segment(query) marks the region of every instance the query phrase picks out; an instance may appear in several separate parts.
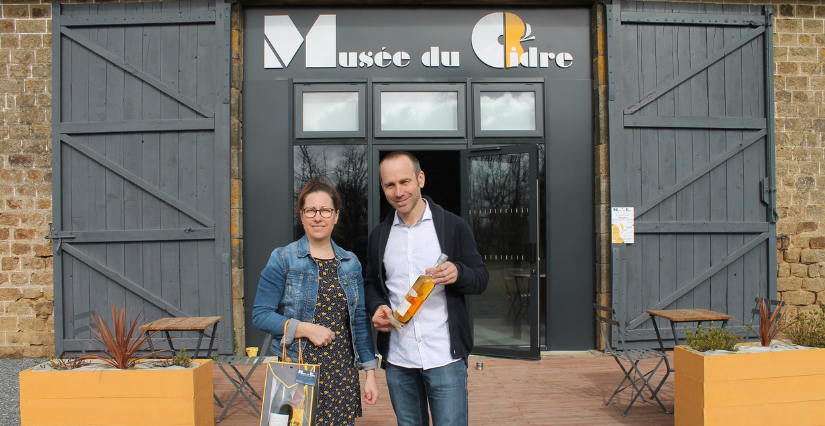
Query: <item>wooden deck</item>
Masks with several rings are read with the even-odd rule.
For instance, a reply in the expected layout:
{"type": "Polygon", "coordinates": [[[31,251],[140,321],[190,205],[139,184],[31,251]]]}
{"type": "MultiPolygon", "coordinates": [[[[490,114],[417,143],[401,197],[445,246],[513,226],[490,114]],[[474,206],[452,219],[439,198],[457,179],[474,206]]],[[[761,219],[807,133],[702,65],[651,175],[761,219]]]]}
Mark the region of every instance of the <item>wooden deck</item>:
{"type": "MultiPolygon", "coordinates": [[[[471,357],[469,373],[470,426],[480,426],[508,424],[521,426],[532,425],[644,425],[669,426],[674,424],[673,416],[662,412],[657,406],[642,403],[639,399],[625,418],[617,408],[603,406],[624,375],[612,358],[591,353],[566,354],[551,354],[538,361],[530,361],[475,357],[471,357]],[[483,370],[475,370],[476,361],[483,361],[483,370]]],[[[391,426],[396,424],[388,394],[383,370],[379,369],[376,373],[381,394],[377,405],[371,406],[363,405],[364,416],[356,422],[356,426],[391,426]]],[[[236,400],[219,426],[255,425],[261,420],[244,399],[236,400]]],[[[222,401],[227,401],[235,389],[216,366],[214,377],[215,392],[222,401]]],[[[673,374],[670,375],[659,396],[670,411],[673,403],[673,374]]],[[[251,381],[256,388],[262,391],[264,369],[259,367],[251,381]]],[[[621,395],[613,401],[624,407],[630,397],[621,395]]],[[[215,419],[222,411],[215,403],[215,419]]],[[[664,365],[656,376],[663,374],[664,365]]]]}

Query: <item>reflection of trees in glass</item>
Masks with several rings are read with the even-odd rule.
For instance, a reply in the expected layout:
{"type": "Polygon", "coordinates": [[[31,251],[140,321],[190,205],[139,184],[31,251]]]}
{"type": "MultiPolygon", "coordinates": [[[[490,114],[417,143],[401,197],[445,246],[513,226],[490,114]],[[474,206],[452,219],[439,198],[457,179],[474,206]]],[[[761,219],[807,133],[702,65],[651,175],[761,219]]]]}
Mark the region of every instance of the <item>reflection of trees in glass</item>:
{"type": "MultiPolygon", "coordinates": [[[[358,255],[366,254],[367,216],[367,158],[365,145],[330,145],[308,146],[295,146],[294,155],[294,184],[293,203],[297,204],[298,193],[309,180],[316,179],[327,181],[336,187],[342,199],[341,213],[332,237],[343,248],[353,251],[358,255]]],[[[304,232],[297,215],[294,223],[297,237],[302,236],[304,232]]]]}
{"type": "Polygon", "coordinates": [[[470,210],[471,222],[480,253],[488,259],[508,259],[519,260],[524,252],[524,243],[529,242],[527,236],[528,228],[524,221],[529,220],[527,209],[529,205],[529,197],[526,192],[528,187],[528,156],[524,154],[512,154],[500,156],[481,156],[471,158],[469,172],[470,210]]]}
{"type": "MultiPolygon", "coordinates": [[[[342,210],[336,230],[342,237],[340,241],[345,242],[347,250],[352,250],[359,254],[355,247],[356,241],[359,236],[366,236],[367,230],[367,208],[368,204],[366,146],[345,146],[342,155],[341,161],[337,162],[333,168],[333,181],[342,199],[342,210]]],[[[363,241],[364,251],[366,247],[366,241],[363,241]]]]}

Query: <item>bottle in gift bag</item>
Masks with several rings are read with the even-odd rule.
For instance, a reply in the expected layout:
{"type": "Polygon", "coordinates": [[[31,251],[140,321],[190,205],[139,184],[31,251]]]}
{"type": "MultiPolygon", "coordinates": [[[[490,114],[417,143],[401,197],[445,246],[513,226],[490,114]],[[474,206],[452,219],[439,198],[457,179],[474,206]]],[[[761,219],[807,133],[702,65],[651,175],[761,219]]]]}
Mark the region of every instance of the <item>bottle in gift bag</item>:
{"type": "MultiPolygon", "coordinates": [[[[433,279],[432,275],[424,274],[419,277],[394,312],[390,321],[395,328],[402,329],[405,327],[420,308],[421,306],[428,297],[434,288],[433,279]]],[[[442,253],[433,267],[434,268],[444,263],[448,258],[447,254],[442,253]]]]}
{"type": "Polygon", "coordinates": [[[270,404],[270,409],[268,426],[290,426],[293,418],[293,408],[291,404],[292,397],[289,392],[289,389],[284,386],[278,386],[273,393],[273,397],[270,404]]]}
{"type": "Polygon", "coordinates": [[[291,405],[287,403],[284,403],[279,405],[272,404],[269,419],[269,426],[290,426],[292,418],[292,409],[291,405]]]}

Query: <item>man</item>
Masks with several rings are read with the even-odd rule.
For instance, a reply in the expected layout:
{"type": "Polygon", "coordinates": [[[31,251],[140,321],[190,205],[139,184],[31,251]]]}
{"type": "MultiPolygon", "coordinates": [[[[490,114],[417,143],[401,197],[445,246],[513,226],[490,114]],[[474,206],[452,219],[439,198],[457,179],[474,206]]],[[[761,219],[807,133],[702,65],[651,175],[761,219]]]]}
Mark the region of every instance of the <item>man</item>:
{"type": "Polygon", "coordinates": [[[385,370],[390,397],[399,426],[427,426],[429,422],[428,408],[435,426],[468,426],[467,358],[473,345],[465,294],[481,294],[486,289],[489,274],[476,248],[475,240],[467,223],[420,194],[426,179],[417,159],[408,152],[392,152],[382,160],[379,167],[381,187],[389,204],[395,209],[369,236],[368,263],[365,281],[366,305],[378,334],[377,344],[385,370]],[[398,331],[389,323],[393,312],[417,278],[424,273],[432,274],[435,288],[426,301],[404,329],[398,331]],[[449,256],[448,261],[430,270],[442,252],[449,256]]]}

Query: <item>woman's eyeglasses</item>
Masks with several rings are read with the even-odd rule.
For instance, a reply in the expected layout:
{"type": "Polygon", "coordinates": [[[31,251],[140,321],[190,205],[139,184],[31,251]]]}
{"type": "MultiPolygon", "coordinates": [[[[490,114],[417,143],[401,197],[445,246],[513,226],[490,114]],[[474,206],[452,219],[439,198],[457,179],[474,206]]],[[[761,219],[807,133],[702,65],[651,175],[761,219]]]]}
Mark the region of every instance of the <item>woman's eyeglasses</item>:
{"type": "Polygon", "coordinates": [[[314,218],[319,211],[322,218],[329,218],[334,214],[335,210],[331,208],[325,208],[317,209],[309,207],[311,208],[306,208],[301,211],[304,216],[308,218],[314,218]]]}

